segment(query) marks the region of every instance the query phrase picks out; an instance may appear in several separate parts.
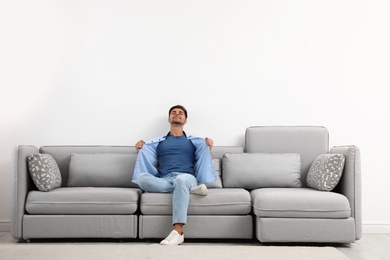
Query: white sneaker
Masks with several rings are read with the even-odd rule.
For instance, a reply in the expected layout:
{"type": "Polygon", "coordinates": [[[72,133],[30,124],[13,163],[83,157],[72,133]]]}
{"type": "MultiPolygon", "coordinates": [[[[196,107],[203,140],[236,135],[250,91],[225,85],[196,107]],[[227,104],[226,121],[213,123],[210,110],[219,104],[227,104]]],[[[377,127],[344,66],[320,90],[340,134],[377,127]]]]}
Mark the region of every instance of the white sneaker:
{"type": "Polygon", "coordinates": [[[184,241],[184,234],[180,235],[176,230],[172,230],[168,236],[163,240],[159,243],[162,245],[179,245],[183,243],[184,241]]]}
{"type": "Polygon", "coordinates": [[[199,185],[194,187],[190,189],[190,193],[193,194],[206,196],[208,194],[208,190],[205,184],[201,184],[199,185]]]}

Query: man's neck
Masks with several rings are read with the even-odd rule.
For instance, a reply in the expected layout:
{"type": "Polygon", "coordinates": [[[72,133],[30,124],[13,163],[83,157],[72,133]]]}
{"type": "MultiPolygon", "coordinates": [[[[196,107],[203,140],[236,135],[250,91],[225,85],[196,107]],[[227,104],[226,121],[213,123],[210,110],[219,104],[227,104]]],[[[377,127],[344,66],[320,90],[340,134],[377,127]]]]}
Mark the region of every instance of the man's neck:
{"type": "Polygon", "coordinates": [[[183,126],[171,126],[170,130],[170,134],[173,136],[182,136],[184,135],[183,126]]]}

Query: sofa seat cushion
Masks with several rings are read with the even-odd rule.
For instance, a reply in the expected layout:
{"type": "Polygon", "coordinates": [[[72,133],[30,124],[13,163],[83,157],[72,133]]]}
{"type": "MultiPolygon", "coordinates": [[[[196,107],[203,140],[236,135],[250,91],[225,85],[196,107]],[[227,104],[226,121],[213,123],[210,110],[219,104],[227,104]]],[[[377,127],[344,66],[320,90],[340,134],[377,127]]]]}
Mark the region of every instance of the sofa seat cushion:
{"type": "Polygon", "coordinates": [[[120,214],[134,214],[137,210],[139,197],[142,192],[140,189],[132,188],[107,188],[85,187],[62,187],[49,192],[33,191],[29,192],[26,204],[26,210],[29,214],[52,215],[88,215],[105,214],[109,215],[120,214]]]}
{"type": "Polygon", "coordinates": [[[350,217],[351,213],[351,209],[348,199],[342,194],[332,192],[320,191],[309,188],[300,188],[296,189],[286,188],[265,188],[251,191],[251,196],[255,215],[259,217],[292,218],[332,218],[337,219],[350,217]]]}
{"type": "MultiPolygon", "coordinates": [[[[190,202],[188,210],[188,215],[245,215],[251,213],[251,205],[250,194],[247,190],[240,188],[233,189],[227,188],[221,189],[209,189],[207,196],[196,195],[192,194],[190,196],[190,202]]],[[[141,197],[141,203],[140,205],[141,213],[145,215],[172,215],[172,194],[168,193],[144,193],[141,197]]]]}

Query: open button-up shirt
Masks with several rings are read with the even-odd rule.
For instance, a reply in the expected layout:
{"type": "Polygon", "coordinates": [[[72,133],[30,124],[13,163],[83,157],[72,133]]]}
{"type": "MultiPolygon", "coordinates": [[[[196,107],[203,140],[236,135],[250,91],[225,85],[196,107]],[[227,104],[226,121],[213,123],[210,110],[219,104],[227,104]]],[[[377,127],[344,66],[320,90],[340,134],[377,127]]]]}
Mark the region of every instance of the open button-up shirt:
{"type": "MultiPolygon", "coordinates": [[[[196,149],[195,152],[195,175],[199,183],[209,183],[215,181],[217,178],[209,148],[206,143],[204,138],[187,135],[187,139],[188,139],[192,142],[196,149]]],[[[141,150],[139,151],[136,162],[132,181],[135,183],[138,183],[138,177],[140,173],[146,172],[158,177],[159,173],[157,167],[158,158],[157,157],[157,147],[160,142],[166,139],[166,134],[165,136],[161,136],[147,142],[145,142],[141,150]]]]}

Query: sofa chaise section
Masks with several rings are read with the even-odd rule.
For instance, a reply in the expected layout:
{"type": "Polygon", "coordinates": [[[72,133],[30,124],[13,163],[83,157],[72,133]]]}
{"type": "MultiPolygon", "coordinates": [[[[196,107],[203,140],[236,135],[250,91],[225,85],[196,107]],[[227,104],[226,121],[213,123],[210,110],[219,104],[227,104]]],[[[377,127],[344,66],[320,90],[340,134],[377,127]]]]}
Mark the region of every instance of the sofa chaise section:
{"type": "Polygon", "coordinates": [[[328,132],[326,128],[315,126],[277,127],[265,126],[247,127],[245,139],[246,153],[299,153],[301,158],[301,179],[302,187],[296,188],[282,188],[272,187],[251,190],[251,196],[256,226],[256,237],[262,242],[311,242],[334,243],[351,243],[361,238],[361,221],[360,156],[359,149],[355,146],[335,147],[329,150],[328,143],[328,132]],[[331,191],[320,191],[307,186],[306,179],[310,166],[320,154],[339,153],[345,155],[345,165],[341,179],[335,189],[331,191]]]}

